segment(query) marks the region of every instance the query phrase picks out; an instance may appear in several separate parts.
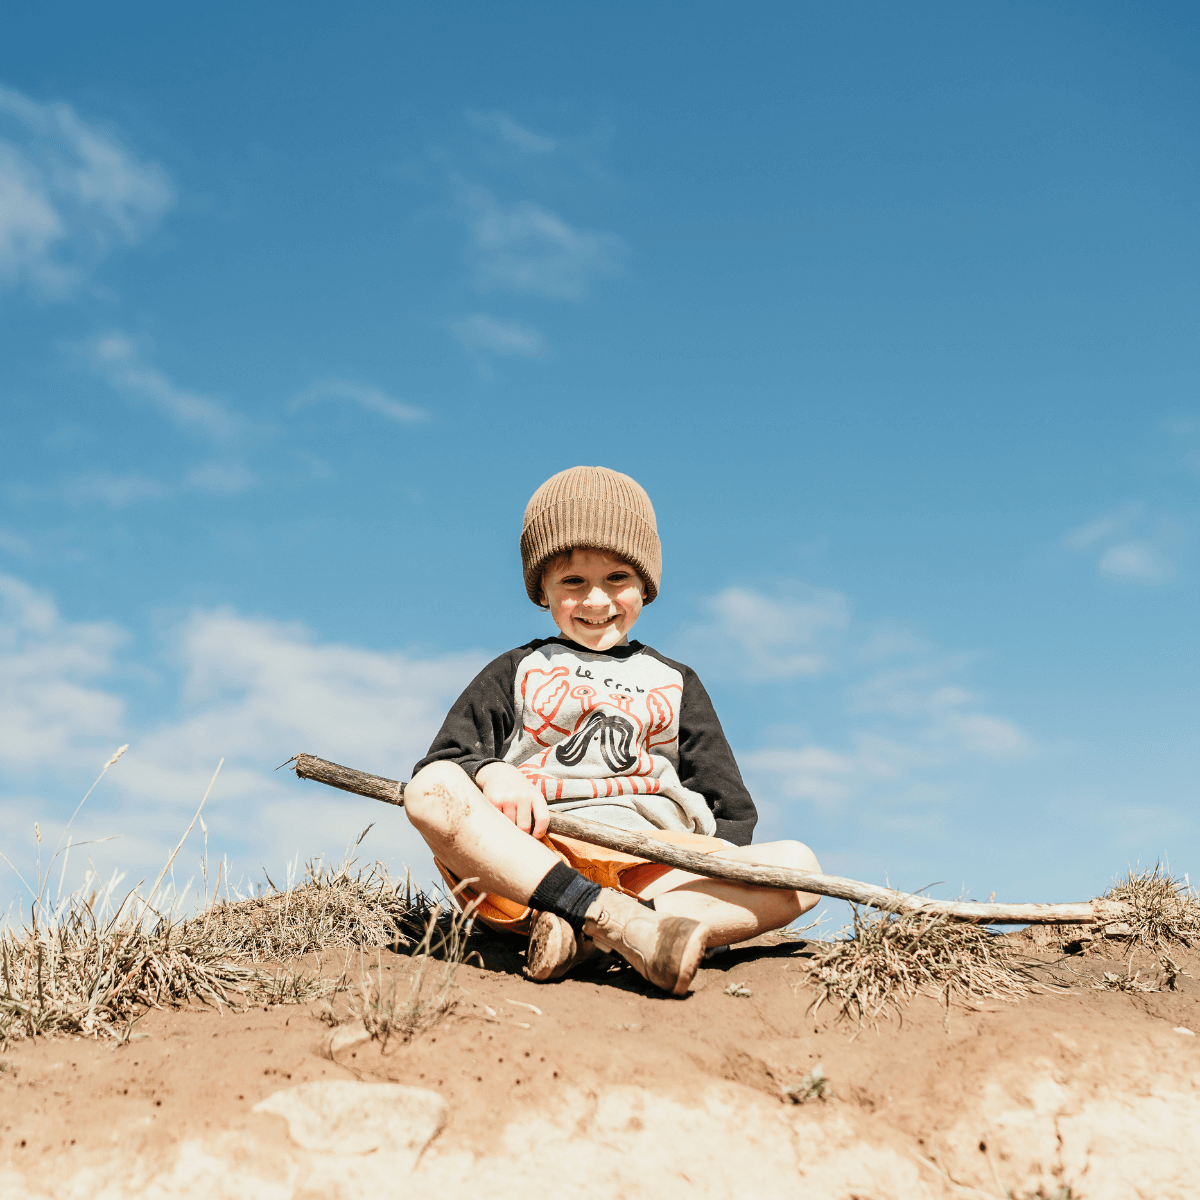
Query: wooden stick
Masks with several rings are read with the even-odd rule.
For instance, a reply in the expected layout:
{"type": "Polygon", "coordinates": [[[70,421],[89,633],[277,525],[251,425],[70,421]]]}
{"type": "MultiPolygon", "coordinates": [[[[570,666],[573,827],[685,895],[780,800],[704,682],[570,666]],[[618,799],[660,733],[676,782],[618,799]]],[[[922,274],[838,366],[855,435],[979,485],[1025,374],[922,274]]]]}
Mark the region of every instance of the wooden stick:
{"type": "MultiPolygon", "coordinates": [[[[736,861],[722,856],[692,851],[646,834],[625,830],[553,811],[549,819],[551,832],[701,875],[750,885],[805,891],[899,913],[918,911],[976,923],[999,924],[1107,924],[1128,919],[1128,907],[1120,902],[1100,900],[1066,904],[988,904],[958,901],[937,901],[841,877],[736,861]]],[[[304,753],[292,759],[296,775],[402,807],[405,784],[345,767],[304,753]]]]}

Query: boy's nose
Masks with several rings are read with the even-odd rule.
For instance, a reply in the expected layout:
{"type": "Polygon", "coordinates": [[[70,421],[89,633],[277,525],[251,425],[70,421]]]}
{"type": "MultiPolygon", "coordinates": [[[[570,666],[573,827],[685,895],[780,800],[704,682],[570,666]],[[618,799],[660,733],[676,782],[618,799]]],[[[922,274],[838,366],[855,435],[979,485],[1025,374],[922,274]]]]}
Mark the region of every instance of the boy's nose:
{"type": "Polygon", "coordinates": [[[594,608],[607,608],[609,604],[609,598],[604,589],[597,585],[591,591],[583,600],[584,606],[594,608]]]}

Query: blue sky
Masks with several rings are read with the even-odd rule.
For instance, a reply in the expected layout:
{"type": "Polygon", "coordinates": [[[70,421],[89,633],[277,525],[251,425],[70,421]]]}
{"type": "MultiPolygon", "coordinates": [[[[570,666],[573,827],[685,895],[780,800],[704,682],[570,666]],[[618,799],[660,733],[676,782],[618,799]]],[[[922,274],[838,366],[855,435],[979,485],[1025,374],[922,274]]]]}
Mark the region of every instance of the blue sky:
{"type": "Polygon", "coordinates": [[[522,590],[517,543],[524,501],[547,475],[582,461],[630,472],[653,496],[664,544],[663,593],[638,626],[640,638],[694,666],[708,685],[763,814],[758,837],[801,837],[834,872],[948,893],[1048,901],[1094,895],[1126,864],[1167,855],[1181,871],[1200,863],[1197,541],[1200,524],[1198,21],[1190,5],[580,5],[211,5],[190,14],[142,4],[29,6],[8,16],[0,51],[0,670],[0,849],[25,869],[36,819],[51,843],[110,752],[130,743],[74,824],[101,870],[156,871],[225,756],[207,811],[210,853],[227,852],[237,875],[340,849],[377,818],[363,851],[430,870],[400,815],[271,773],[297,749],[405,777],[457,692],[488,657],[550,629],[522,590]]]}

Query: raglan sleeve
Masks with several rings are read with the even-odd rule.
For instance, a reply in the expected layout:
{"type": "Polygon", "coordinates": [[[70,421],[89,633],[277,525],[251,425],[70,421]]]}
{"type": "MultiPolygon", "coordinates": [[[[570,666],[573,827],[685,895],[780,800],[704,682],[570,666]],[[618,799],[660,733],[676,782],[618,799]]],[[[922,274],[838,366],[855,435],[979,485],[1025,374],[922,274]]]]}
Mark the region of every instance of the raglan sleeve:
{"type": "Polygon", "coordinates": [[[716,820],[717,836],[739,845],[750,845],[757,820],[757,810],[744,782],[709,695],[694,671],[682,666],[684,681],[680,706],[679,775],[684,786],[704,796],[716,820]]]}
{"type": "Polygon", "coordinates": [[[413,767],[413,775],[433,762],[451,762],[460,766],[474,780],[477,771],[488,763],[501,761],[514,729],[516,717],[513,687],[517,662],[522,652],[518,650],[499,657],[483,669],[461,694],[447,715],[426,756],[413,767]]]}

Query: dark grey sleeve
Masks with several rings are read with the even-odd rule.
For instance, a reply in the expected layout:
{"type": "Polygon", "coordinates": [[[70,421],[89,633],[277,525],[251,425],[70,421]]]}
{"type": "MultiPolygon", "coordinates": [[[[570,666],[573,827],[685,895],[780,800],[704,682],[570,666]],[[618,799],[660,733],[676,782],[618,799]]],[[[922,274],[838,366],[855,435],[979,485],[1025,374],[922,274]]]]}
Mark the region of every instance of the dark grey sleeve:
{"type": "Polygon", "coordinates": [[[755,805],[745,785],[708,693],[694,671],[681,664],[672,664],[683,673],[684,681],[680,710],[679,775],[684,786],[704,796],[716,819],[717,835],[740,846],[750,844],[757,818],[755,805]]]}
{"type": "Polygon", "coordinates": [[[527,650],[523,647],[499,657],[481,671],[462,693],[449,712],[427,755],[413,767],[413,775],[432,762],[452,762],[462,767],[473,781],[478,770],[489,762],[501,761],[513,734],[516,718],[513,688],[517,665],[527,650]]]}

